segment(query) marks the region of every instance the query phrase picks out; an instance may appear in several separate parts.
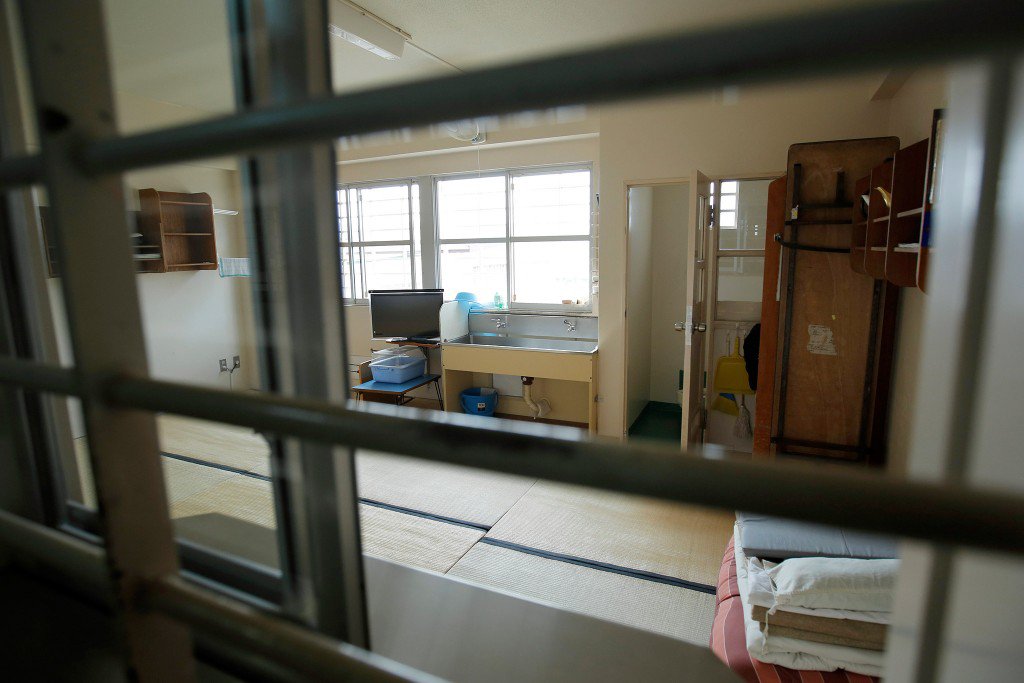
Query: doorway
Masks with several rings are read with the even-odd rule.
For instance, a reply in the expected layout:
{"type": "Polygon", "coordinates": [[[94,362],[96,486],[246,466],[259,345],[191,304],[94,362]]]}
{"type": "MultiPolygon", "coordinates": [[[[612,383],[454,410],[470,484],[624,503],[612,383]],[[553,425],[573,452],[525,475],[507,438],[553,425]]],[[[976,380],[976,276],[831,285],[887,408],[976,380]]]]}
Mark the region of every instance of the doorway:
{"type": "Polygon", "coordinates": [[[627,438],[644,439],[679,444],[682,424],[681,392],[685,376],[685,347],[676,326],[686,319],[687,285],[692,266],[688,257],[688,243],[690,236],[690,184],[687,179],[629,186],[627,201],[627,245],[625,422],[627,438]]]}
{"type": "Polygon", "coordinates": [[[742,426],[742,421],[751,420],[756,408],[756,393],[743,393],[716,376],[719,360],[742,355],[751,392],[756,390],[756,369],[763,283],[768,187],[775,175],[769,177],[723,178],[711,183],[713,219],[708,241],[709,253],[708,317],[711,332],[705,361],[708,399],[705,441],[732,453],[752,453],[752,438],[742,426]]]}

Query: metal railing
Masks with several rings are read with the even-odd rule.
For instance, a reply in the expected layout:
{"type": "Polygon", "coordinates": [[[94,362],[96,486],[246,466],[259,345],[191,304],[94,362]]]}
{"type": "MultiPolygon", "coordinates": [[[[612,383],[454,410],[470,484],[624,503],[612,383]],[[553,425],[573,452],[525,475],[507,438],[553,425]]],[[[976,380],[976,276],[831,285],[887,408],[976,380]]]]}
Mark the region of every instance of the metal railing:
{"type": "MultiPolygon", "coordinates": [[[[943,1],[857,7],[719,28],[341,96],[327,97],[251,110],[213,120],[126,137],[79,134],[72,140],[45,129],[60,117],[44,116],[44,154],[0,160],[0,186],[8,188],[39,182],[86,197],[99,196],[90,179],[145,166],[326,141],[334,137],[549,106],[598,102],[671,92],[681,93],[724,84],[748,83],[1003,53],[1019,50],[1024,32],[1024,3],[983,0],[972,2],[943,1]]],[[[390,414],[379,408],[352,409],[277,395],[243,396],[118,374],[145,370],[137,315],[130,331],[133,359],[119,367],[98,351],[71,371],[22,359],[0,358],[0,381],[27,390],[82,396],[95,416],[123,432],[115,418],[140,410],[169,412],[269,430],[291,437],[384,450],[411,456],[716,507],[740,508],[955,545],[1024,554],[1024,497],[958,485],[900,483],[878,475],[687,458],[676,451],[569,439],[518,426],[474,427],[454,415],[390,414]]],[[[316,665],[301,672],[315,676],[334,667],[380,680],[417,676],[389,663],[184,584],[173,574],[145,578],[146,557],[128,557],[139,602],[127,603],[131,610],[143,606],[248,648],[265,648],[270,656],[302,669],[301,653],[316,665]]],[[[49,532],[5,523],[3,536],[9,544],[57,541],[49,532]]],[[[84,112],[85,130],[110,130],[81,100],[67,94],[65,103],[84,112]]],[[[124,243],[110,253],[126,257],[117,276],[96,285],[111,288],[131,269],[124,243]]],[[[123,433],[96,450],[115,452],[128,446],[123,433]]],[[[105,68],[104,48],[85,43],[85,60],[99,54],[100,69],[105,68]]],[[[95,298],[68,301],[70,310],[89,309],[95,298]]],[[[115,216],[116,200],[92,216],[115,216]]],[[[87,288],[87,269],[71,276],[87,288]]],[[[40,562],[63,565],[58,552],[40,562]]],[[[42,31],[42,14],[35,13],[34,27],[42,31]]],[[[36,54],[42,64],[57,57],[36,54]]]]}
{"type": "MultiPolygon", "coordinates": [[[[934,542],[1014,554],[1024,554],[1024,496],[963,485],[931,484],[900,481],[876,472],[790,463],[769,463],[684,457],[675,449],[661,446],[591,441],[566,428],[551,428],[551,436],[540,434],[535,426],[500,419],[485,425],[460,414],[411,409],[397,410],[392,406],[353,401],[337,406],[272,394],[247,395],[151,379],[118,376],[105,379],[100,390],[109,405],[169,413],[257,429],[264,432],[472,467],[705,506],[762,513],[934,542]]],[[[38,389],[66,392],[74,383],[69,371],[15,359],[0,358],[0,383],[15,376],[23,386],[38,370],[38,389]]]]}

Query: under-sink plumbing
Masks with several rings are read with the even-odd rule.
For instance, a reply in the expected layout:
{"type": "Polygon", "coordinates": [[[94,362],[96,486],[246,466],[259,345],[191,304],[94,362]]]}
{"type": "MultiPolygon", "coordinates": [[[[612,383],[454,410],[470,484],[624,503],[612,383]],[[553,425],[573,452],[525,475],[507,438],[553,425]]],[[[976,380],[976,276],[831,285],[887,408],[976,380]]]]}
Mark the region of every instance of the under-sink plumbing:
{"type": "Polygon", "coordinates": [[[500,329],[507,328],[508,323],[506,319],[497,317],[491,318],[492,322],[495,322],[496,329],[500,329]]]}
{"type": "Polygon", "coordinates": [[[527,406],[533,414],[534,419],[542,418],[551,412],[551,405],[547,398],[540,398],[535,401],[532,396],[532,386],[534,381],[534,377],[522,376],[523,392],[523,399],[527,406]]]}
{"type": "Polygon", "coordinates": [[[576,331],[576,325],[575,320],[571,320],[567,318],[562,321],[567,327],[567,333],[571,333],[576,331]]]}

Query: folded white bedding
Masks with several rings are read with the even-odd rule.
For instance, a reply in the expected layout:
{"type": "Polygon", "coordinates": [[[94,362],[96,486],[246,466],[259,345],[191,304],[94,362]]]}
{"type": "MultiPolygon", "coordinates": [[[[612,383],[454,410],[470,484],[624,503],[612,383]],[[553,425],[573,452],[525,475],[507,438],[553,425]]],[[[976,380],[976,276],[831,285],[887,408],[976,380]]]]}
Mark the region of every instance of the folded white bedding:
{"type": "Polygon", "coordinates": [[[765,607],[772,613],[777,609],[825,617],[857,620],[878,623],[889,623],[896,575],[899,564],[898,560],[871,560],[824,558],[796,558],[775,564],[750,557],[746,563],[751,603],[765,607]]]}
{"type": "MultiPolygon", "coordinates": [[[[758,623],[751,615],[750,587],[748,579],[748,562],[738,544],[735,548],[738,583],[743,613],[747,649],[751,656],[761,661],[800,670],[831,671],[841,669],[870,676],[883,676],[882,670],[884,654],[876,651],[774,636],[762,632],[758,623]]],[[[821,615],[818,609],[813,613],[821,615]]]]}

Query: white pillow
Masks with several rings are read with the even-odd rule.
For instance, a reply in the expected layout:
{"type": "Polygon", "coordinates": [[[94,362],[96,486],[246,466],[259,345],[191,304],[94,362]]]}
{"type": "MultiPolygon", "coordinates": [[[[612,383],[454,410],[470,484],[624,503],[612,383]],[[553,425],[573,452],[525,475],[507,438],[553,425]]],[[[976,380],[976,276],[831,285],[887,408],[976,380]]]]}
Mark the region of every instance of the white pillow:
{"type": "Polygon", "coordinates": [[[892,607],[896,576],[900,560],[879,559],[823,558],[792,558],[780,563],[766,572],[771,581],[775,605],[779,607],[790,605],[808,608],[823,608],[878,612],[890,612],[892,607]]]}

